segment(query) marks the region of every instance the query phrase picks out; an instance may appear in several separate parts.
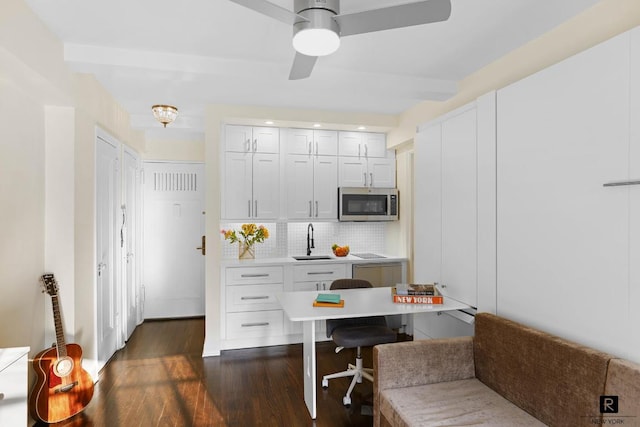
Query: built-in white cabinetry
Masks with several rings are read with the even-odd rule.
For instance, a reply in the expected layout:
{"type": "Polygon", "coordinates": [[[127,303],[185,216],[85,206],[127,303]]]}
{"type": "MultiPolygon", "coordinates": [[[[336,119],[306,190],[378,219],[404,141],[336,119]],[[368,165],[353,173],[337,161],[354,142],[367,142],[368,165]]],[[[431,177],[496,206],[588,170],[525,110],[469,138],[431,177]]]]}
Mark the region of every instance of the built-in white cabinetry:
{"type": "Polygon", "coordinates": [[[242,152],[246,153],[250,152],[257,153],[279,153],[279,129],[271,127],[257,127],[233,125],[225,125],[225,151],[242,152]]]}
{"type": "Polygon", "coordinates": [[[21,347],[17,348],[8,348],[0,349],[0,426],[24,426],[28,425],[28,408],[27,404],[28,392],[28,347],[21,347]]]}
{"type": "Polygon", "coordinates": [[[376,158],[350,157],[340,156],[339,161],[339,187],[365,187],[394,188],[396,184],[396,164],[395,157],[389,158],[376,158]]]}
{"type": "Polygon", "coordinates": [[[364,132],[340,132],[338,149],[339,155],[339,187],[370,187],[391,188],[395,187],[395,176],[396,172],[395,165],[395,153],[386,149],[386,139],[384,134],[364,132]]]}
{"type": "Polygon", "coordinates": [[[229,126],[224,129],[228,139],[225,143],[224,164],[224,176],[222,212],[222,219],[278,219],[280,212],[280,156],[278,152],[279,130],[275,128],[267,128],[236,126],[229,126]]]}
{"type": "MultiPolygon", "coordinates": [[[[293,291],[320,291],[329,290],[331,284],[334,280],[347,277],[346,264],[342,263],[338,264],[332,263],[333,264],[293,265],[293,291]]],[[[316,335],[319,340],[325,339],[326,321],[316,321],[316,335]]],[[[290,329],[293,334],[302,334],[302,324],[299,322],[291,322],[290,329]]]]}
{"type": "MultiPolygon", "coordinates": [[[[416,137],[414,179],[414,217],[416,222],[414,252],[414,280],[418,282],[438,282],[446,296],[454,298],[482,311],[495,312],[496,260],[495,237],[495,93],[491,93],[434,121],[421,126],[416,137]]],[[[470,327],[448,316],[417,315],[414,320],[414,326],[417,336],[440,337],[448,334],[456,335],[463,331],[473,331],[470,327]]]]}
{"type": "Polygon", "coordinates": [[[498,234],[498,313],[614,354],[640,363],[640,185],[603,186],[610,183],[629,184],[640,181],[640,29],[635,29],[609,40],[498,91],[498,234]]]}
{"type": "Polygon", "coordinates": [[[284,316],[275,295],[284,290],[284,275],[283,266],[257,266],[255,267],[228,267],[223,270],[224,277],[223,296],[224,303],[223,332],[223,341],[228,341],[228,348],[247,346],[247,342],[255,342],[267,345],[270,338],[283,335],[284,316]]]}
{"type": "Polygon", "coordinates": [[[367,158],[372,158],[377,157],[382,158],[387,157],[386,139],[384,134],[379,133],[361,132],[351,132],[345,131],[339,133],[339,150],[338,154],[341,156],[351,156],[367,158]]]}
{"type": "Polygon", "coordinates": [[[287,209],[286,213],[288,219],[337,219],[337,202],[338,172],[337,153],[338,131],[317,131],[305,129],[287,129],[287,154],[285,166],[286,179],[287,209]]]}
{"type": "Polygon", "coordinates": [[[290,154],[334,156],[338,155],[338,132],[331,130],[322,130],[300,129],[293,128],[286,130],[286,152],[290,154]]]}

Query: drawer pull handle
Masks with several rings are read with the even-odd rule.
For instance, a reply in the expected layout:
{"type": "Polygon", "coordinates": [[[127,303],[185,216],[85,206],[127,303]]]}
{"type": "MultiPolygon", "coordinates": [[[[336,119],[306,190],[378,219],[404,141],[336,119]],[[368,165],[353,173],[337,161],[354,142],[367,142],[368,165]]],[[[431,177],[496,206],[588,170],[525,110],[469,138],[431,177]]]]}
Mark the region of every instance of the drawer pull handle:
{"type": "Polygon", "coordinates": [[[640,185],[640,180],[635,180],[637,181],[628,181],[612,182],[603,184],[604,187],[623,186],[636,185],[640,185]]]}
{"type": "Polygon", "coordinates": [[[269,322],[257,322],[253,323],[245,323],[241,324],[241,327],[251,327],[268,326],[269,324],[269,322]]]}
{"type": "Polygon", "coordinates": [[[336,272],[330,271],[321,271],[319,272],[307,272],[308,275],[316,275],[329,274],[331,275],[335,273],[336,272]]]}
{"type": "Polygon", "coordinates": [[[256,300],[269,299],[269,296],[245,296],[241,297],[241,300],[256,300]]]}
{"type": "Polygon", "coordinates": [[[241,277],[246,278],[267,277],[270,275],[266,273],[261,273],[259,274],[241,274],[241,277]]]}

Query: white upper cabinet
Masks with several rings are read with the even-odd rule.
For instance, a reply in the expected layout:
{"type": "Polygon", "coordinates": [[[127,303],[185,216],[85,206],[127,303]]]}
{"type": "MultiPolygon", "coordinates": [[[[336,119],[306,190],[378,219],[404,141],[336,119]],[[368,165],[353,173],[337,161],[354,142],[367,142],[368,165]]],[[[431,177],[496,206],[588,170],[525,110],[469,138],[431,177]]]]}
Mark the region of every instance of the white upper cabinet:
{"type": "Polygon", "coordinates": [[[286,161],[287,213],[288,219],[337,219],[337,158],[333,156],[312,156],[289,154],[286,161]]]}
{"type": "Polygon", "coordinates": [[[225,151],[230,152],[279,153],[279,129],[271,127],[256,127],[236,125],[225,125],[225,151]]]}
{"type": "Polygon", "coordinates": [[[352,156],[366,158],[378,157],[381,158],[387,157],[386,138],[384,134],[379,133],[357,132],[339,132],[339,156],[352,156]]]}
{"type": "Polygon", "coordinates": [[[286,152],[290,154],[323,155],[336,156],[338,152],[338,131],[322,130],[300,129],[286,129],[286,143],[287,147],[286,152]]]}
{"type": "Polygon", "coordinates": [[[248,219],[278,219],[280,210],[280,176],[279,129],[271,128],[228,125],[225,128],[225,149],[223,170],[224,178],[222,189],[222,199],[221,214],[223,219],[243,220],[248,219]]]}
{"type": "Polygon", "coordinates": [[[339,160],[339,187],[365,187],[394,188],[396,184],[396,166],[395,158],[364,158],[341,156],[339,160]]]}

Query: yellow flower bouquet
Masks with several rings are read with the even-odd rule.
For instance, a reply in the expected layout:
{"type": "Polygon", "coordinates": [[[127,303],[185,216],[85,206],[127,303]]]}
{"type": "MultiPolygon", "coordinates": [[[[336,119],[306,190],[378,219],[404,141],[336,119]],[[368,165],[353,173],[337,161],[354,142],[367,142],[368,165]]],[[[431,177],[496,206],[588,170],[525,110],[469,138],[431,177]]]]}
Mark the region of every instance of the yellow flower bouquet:
{"type": "Polygon", "coordinates": [[[262,225],[258,226],[254,223],[250,223],[248,224],[242,224],[241,229],[237,231],[235,230],[226,230],[222,229],[221,232],[225,239],[230,241],[232,243],[239,242],[239,259],[255,258],[253,245],[256,243],[262,243],[265,239],[269,238],[269,232],[267,228],[262,225]]]}

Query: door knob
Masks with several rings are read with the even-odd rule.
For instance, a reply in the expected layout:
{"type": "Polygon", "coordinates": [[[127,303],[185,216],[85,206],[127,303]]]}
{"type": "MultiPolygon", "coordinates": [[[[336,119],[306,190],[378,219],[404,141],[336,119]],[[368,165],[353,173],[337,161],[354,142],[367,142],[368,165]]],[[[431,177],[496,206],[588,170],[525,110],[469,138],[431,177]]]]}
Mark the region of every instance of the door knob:
{"type": "Polygon", "coordinates": [[[200,250],[203,256],[206,255],[206,236],[203,235],[201,238],[201,246],[196,248],[198,250],[200,250]]]}

